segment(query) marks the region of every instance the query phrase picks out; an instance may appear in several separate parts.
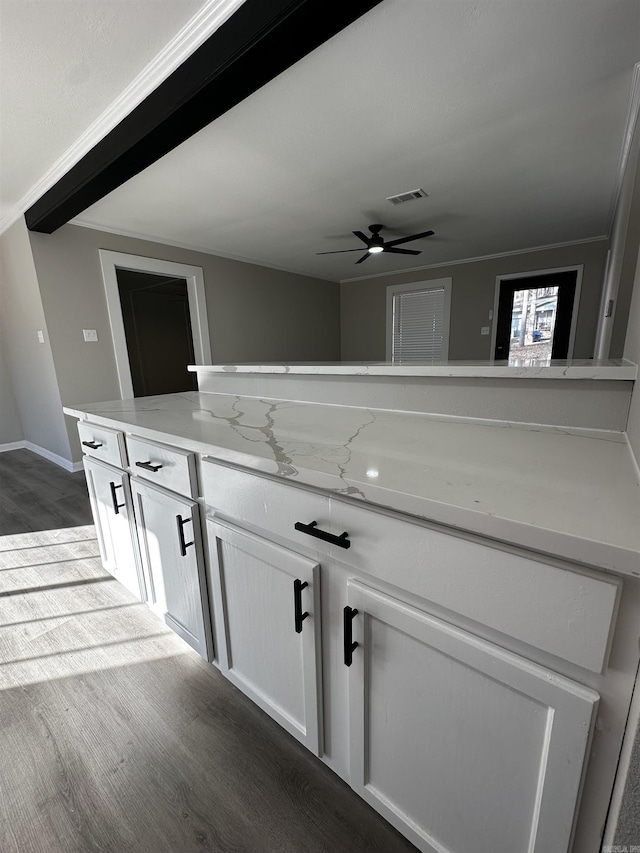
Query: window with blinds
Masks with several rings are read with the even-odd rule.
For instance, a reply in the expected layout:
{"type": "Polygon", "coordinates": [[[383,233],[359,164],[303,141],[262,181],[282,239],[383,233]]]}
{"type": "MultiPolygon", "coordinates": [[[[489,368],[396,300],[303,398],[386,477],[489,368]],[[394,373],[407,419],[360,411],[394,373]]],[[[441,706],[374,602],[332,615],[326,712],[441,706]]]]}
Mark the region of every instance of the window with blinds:
{"type": "Polygon", "coordinates": [[[392,312],[392,327],[391,358],[393,362],[400,361],[405,362],[439,360],[446,359],[445,342],[445,287],[432,288],[393,293],[392,312]]]}

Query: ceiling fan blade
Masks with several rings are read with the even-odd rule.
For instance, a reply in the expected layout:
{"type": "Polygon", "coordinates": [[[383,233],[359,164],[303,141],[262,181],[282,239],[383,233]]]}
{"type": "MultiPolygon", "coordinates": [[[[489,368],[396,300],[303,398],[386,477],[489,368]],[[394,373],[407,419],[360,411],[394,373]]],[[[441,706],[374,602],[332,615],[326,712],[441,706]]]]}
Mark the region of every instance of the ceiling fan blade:
{"type": "Polygon", "coordinates": [[[391,247],[386,246],[384,251],[390,253],[395,253],[409,255],[418,255],[422,252],[418,250],[410,250],[391,247]]]}
{"type": "Polygon", "coordinates": [[[365,252],[365,253],[357,262],[356,260],[356,264],[359,264],[363,262],[369,258],[370,257],[370,253],[369,252],[365,252]]]}
{"type": "Polygon", "coordinates": [[[434,235],[434,231],[430,230],[430,231],[423,232],[405,237],[385,242],[385,247],[392,247],[404,243],[427,237],[434,235]]]}
{"type": "Polygon", "coordinates": [[[331,254],[336,253],[353,252],[357,251],[361,253],[362,249],[361,247],[357,248],[356,248],[344,250],[336,250],[316,253],[316,255],[331,254]]]}
{"type": "Polygon", "coordinates": [[[366,236],[363,232],[359,231],[353,231],[352,233],[357,237],[360,239],[368,246],[370,245],[370,238],[366,236]]]}

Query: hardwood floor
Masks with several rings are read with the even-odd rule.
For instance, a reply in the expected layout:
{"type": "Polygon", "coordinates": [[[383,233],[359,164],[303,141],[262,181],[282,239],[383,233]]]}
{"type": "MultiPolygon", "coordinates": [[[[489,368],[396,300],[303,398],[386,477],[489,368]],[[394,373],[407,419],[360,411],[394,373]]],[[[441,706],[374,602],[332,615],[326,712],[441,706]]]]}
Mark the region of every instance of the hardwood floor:
{"type": "Polygon", "coordinates": [[[86,522],[87,500],[78,475],[49,470],[50,464],[22,450],[0,455],[0,521],[3,530],[28,524],[28,530],[0,536],[0,852],[5,853],[190,853],[204,850],[219,853],[352,853],[356,851],[407,852],[415,850],[333,774],[186,645],[104,571],[99,560],[94,528],[86,522]],[[48,499],[33,497],[45,485],[48,499]],[[61,520],[57,527],[52,522],[56,512],[61,520]],[[6,500],[14,507],[5,515],[6,500]]]}
{"type": "Polygon", "coordinates": [[[92,524],[84,472],[70,474],[57,465],[27,450],[16,450],[0,454],[0,535],[92,524]]]}

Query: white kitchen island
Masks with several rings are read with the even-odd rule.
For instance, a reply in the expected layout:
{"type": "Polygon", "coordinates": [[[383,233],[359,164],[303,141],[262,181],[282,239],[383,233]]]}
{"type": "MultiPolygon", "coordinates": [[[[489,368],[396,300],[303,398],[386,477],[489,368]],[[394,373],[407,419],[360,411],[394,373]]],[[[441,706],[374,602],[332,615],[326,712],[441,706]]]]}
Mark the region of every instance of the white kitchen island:
{"type": "MultiPolygon", "coordinates": [[[[233,390],[229,367],[197,367],[201,391],[75,406],[64,411],[80,419],[89,485],[107,567],[139,582],[139,592],[159,615],[275,719],[331,767],[422,850],[596,853],[599,849],[637,667],[640,610],[640,482],[623,430],[597,428],[577,415],[575,424],[534,423],[275,398],[258,393],[268,366],[249,372],[255,394],[203,391],[211,377],[224,372],[225,389],[233,390]]],[[[545,383],[601,382],[605,397],[619,401],[636,374],[629,364],[601,366],[602,378],[557,371],[545,383]]]]}

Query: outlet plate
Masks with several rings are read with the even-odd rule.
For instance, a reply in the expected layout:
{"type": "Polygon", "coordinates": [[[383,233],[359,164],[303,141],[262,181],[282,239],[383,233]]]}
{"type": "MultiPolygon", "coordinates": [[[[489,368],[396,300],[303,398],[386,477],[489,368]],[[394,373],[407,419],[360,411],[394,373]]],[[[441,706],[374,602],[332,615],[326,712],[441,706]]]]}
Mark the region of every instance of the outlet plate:
{"type": "Polygon", "coordinates": [[[93,329],[83,329],[84,342],[97,342],[98,338],[97,331],[93,329]]]}

